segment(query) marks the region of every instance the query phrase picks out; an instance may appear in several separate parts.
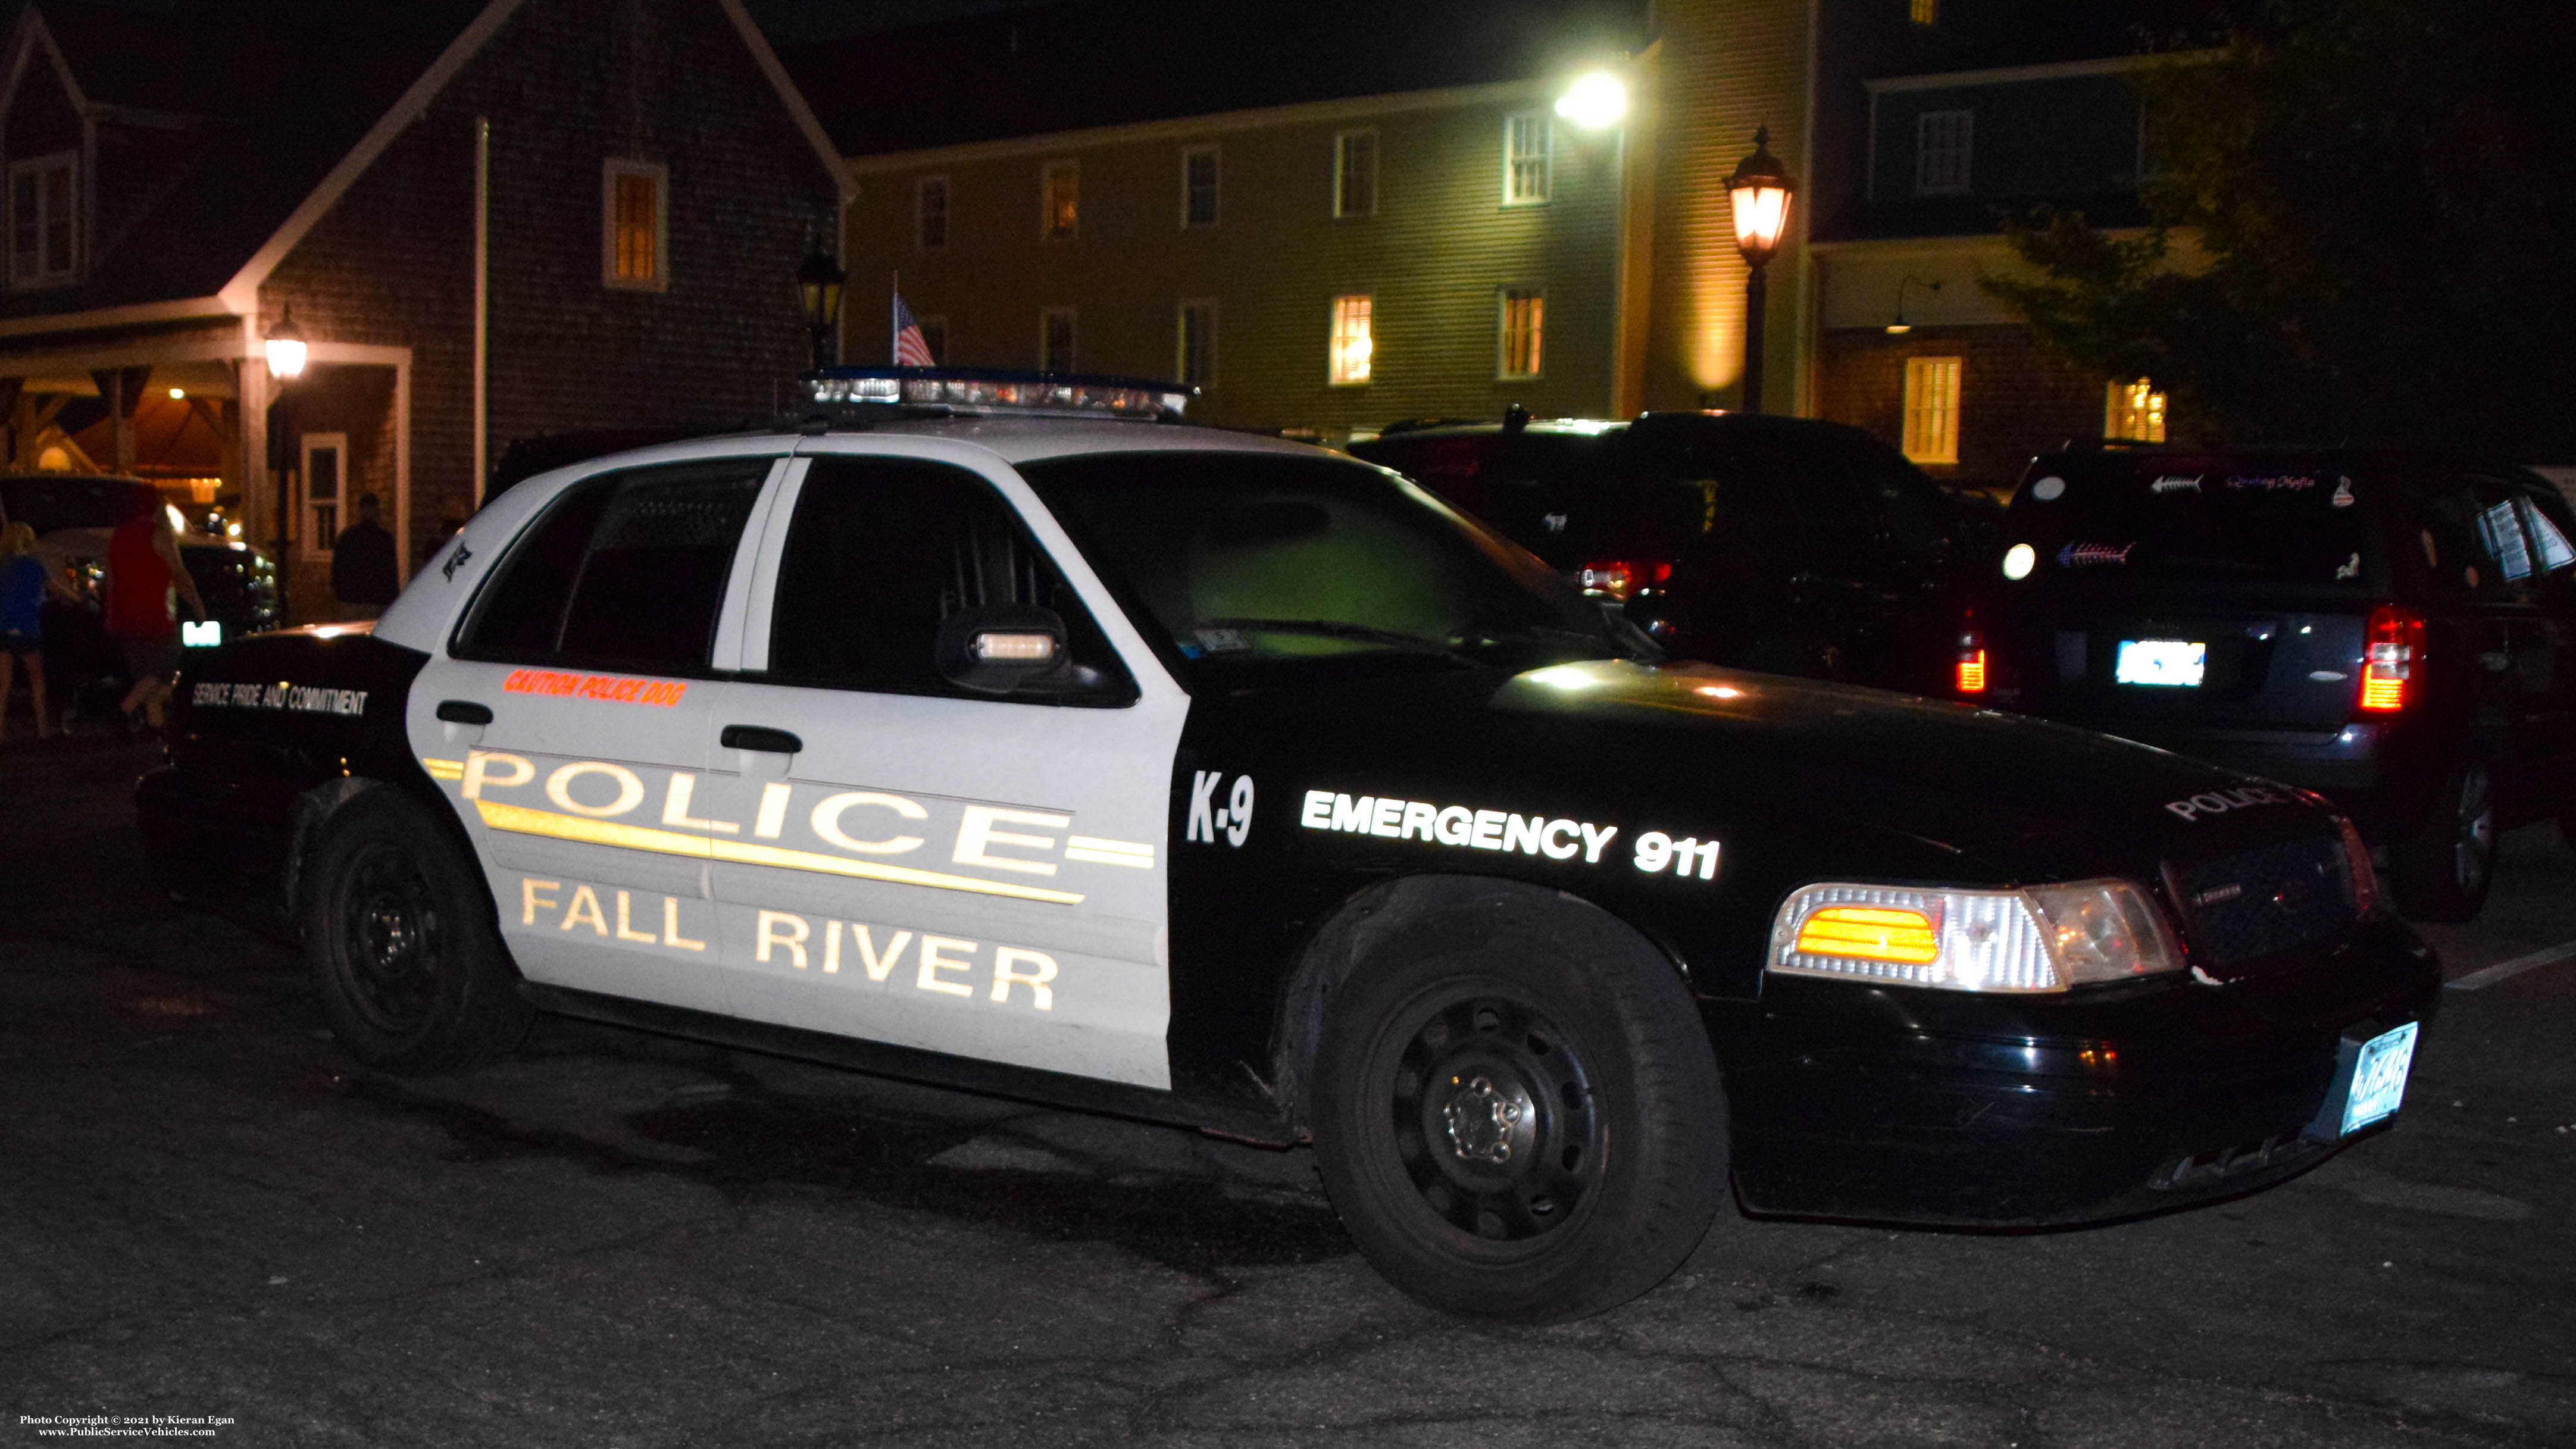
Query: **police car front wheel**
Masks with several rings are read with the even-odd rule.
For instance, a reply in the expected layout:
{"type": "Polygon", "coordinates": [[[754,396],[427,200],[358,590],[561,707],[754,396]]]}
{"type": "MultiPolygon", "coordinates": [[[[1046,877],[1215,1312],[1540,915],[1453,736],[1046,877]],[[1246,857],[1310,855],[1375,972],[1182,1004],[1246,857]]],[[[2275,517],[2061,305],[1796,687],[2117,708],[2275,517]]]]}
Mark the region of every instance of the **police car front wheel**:
{"type": "Polygon", "coordinates": [[[1604,1310],[1652,1288],[1682,1262],[1702,1238],[1725,1193],[1724,1112],[1714,1060],[1697,1013],[1673,969],[1644,944],[1608,928],[1560,930],[1532,921],[1498,932],[1489,917],[1426,920],[1370,954],[1336,993],[1318,1053],[1314,1124],[1319,1167],[1343,1221],[1373,1264],[1398,1287],[1436,1306],[1466,1315],[1522,1322],[1561,1321],[1604,1310]]]}
{"type": "Polygon", "coordinates": [[[372,788],[347,801],[324,825],[309,854],[311,885],[305,896],[303,936],[329,1022],[341,1044],[369,1067],[396,1072],[428,1072],[468,1066],[508,1051],[524,1033],[532,1013],[519,995],[479,879],[424,809],[390,788],[372,788]]]}

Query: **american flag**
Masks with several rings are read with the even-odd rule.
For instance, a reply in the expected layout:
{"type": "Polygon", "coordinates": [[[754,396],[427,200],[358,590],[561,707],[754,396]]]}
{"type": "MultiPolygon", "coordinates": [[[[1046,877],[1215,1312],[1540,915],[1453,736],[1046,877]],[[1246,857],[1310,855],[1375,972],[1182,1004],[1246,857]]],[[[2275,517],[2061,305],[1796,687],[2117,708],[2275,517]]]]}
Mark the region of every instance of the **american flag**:
{"type": "Polygon", "coordinates": [[[936,365],[918,321],[898,293],[893,299],[893,363],[897,366],[931,367],[936,365]]]}

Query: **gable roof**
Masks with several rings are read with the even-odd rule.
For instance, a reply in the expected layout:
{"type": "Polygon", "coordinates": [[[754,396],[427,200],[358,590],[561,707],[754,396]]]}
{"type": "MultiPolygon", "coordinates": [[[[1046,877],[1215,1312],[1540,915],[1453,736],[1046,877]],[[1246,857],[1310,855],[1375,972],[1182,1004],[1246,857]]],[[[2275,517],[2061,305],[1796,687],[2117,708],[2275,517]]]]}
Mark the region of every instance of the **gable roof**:
{"type": "Polygon", "coordinates": [[[868,155],[1302,103],[1529,79],[1642,46],[1648,6],[1641,0],[1247,0],[1216,7],[1190,0],[1073,0],[802,46],[782,54],[787,69],[844,155],[868,155]]]}
{"type": "MultiPolygon", "coordinates": [[[[328,0],[187,0],[159,14],[88,0],[24,0],[10,28],[2,105],[34,67],[54,67],[101,119],[154,129],[180,152],[122,219],[94,218],[84,273],[75,286],[0,293],[0,334],[84,316],[189,302],[205,315],[248,314],[268,273],[526,0],[402,0],[397,5],[328,0]],[[291,57],[327,57],[327,63],[295,64],[291,57]]],[[[839,159],[737,0],[711,0],[725,11],[826,169],[846,189],[839,159]]]]}

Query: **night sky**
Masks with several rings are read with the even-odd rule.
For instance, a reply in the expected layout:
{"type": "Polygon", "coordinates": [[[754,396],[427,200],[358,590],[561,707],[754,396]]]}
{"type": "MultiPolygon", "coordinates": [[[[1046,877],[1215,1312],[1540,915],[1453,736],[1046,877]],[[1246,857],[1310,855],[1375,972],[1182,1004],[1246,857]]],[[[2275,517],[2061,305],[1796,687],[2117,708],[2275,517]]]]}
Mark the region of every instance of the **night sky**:
{"type": "Polygon", "coordinates": [[[747,9],[778,45],[795,45],[859,32],[938,20],[974,13],[1027,6],[1043,0],[745,0],[747,9]]]}

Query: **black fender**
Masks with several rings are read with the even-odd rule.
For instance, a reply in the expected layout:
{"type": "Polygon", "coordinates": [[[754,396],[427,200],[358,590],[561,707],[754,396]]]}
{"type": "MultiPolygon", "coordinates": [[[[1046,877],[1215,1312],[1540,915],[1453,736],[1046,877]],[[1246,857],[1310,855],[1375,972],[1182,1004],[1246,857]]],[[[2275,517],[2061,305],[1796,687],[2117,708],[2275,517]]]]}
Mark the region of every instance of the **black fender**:
{"type": "Polygon", "coordinates": [[[156,882],[174,897],[293,941],[298,935],[296,911],[307,851],[327,818],[370,785],[402,789],[446,823],[458,848],[471,858],[470,846],[447,801],[411,751],[404,722],[410,685],[429,657],[420,651],[373,639],[365,630],[322,627],[248,637],[188,663],[173,700],[169,763],[142,777],[134,796],[146,859],[156,882]]]}

